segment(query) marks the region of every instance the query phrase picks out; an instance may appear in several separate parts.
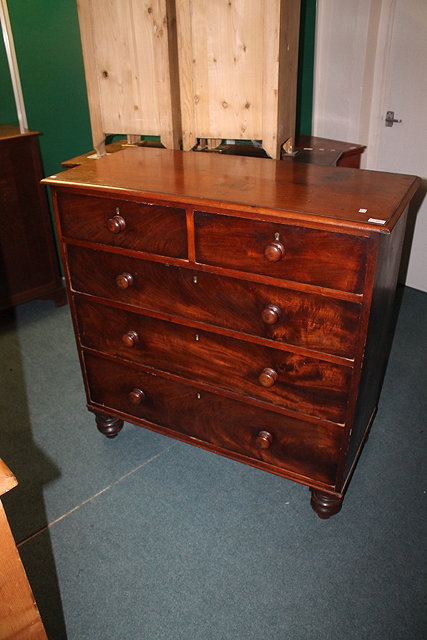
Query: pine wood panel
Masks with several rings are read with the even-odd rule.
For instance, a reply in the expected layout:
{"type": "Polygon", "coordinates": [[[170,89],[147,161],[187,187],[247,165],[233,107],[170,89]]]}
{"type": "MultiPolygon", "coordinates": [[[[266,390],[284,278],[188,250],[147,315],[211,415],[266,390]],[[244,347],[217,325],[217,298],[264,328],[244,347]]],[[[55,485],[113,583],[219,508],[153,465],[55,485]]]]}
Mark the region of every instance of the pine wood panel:
{"type": "Polygon", "coordinates": [[[94,146],[99,156],[105,153],[105,134],[160,135],[163,144],[168,148],[178,148],[180,139],[179,95],[176,64],[177,60],[174,3],[170,0],[78,0],[78,10],[94,146]]]}
{"type": "Polygon", "coordinates": [[[177,11],[179,66],[184,150],[191,149],[198,138],[262,139],[265,151],[273,158],[279,158],[281,144],[294,133],[297,59],[300,5],[299,0],[176,0],[177,11]]]}

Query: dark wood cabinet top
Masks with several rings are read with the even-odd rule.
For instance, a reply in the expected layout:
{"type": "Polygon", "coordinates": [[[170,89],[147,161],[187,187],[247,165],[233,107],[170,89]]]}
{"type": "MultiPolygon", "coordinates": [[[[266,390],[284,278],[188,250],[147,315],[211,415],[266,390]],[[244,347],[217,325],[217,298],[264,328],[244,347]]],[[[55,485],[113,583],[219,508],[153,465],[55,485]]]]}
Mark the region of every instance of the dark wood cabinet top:
{"type": "Polygon", "coordinates": [[[24,136],[33,136],[40,135],[40,132],[27,130],[26,132],[22,133],[20,130],[19,126],[11,124],[0,124],[0,141],[7,140],[24,136]]]}
{"type": "Polygon", "coordinates": [[[417,189],[419,181],[413,176],[346,168],[327,167],[284,160],[280,161],[256,158],[203,153],[129,147],[117,153],[94,160],[46,179],[44,183],[82,189],[86,186],[97,189],[135,197],[189,204],[196,207],[220,206],[225,209],[237,209],[254,214],[261,213],[304,221],[325,221],[339,226],[365,228],[389,232],[417,189]]]}

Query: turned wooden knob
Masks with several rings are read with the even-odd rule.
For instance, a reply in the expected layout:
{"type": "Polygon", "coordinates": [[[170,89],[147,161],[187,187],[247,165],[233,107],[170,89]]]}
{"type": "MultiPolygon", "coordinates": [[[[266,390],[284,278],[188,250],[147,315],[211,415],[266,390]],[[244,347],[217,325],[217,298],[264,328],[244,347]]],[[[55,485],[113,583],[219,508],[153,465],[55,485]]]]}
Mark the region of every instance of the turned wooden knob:
{"type": "Polygon", "coordinates": [[[269,448],[273,440],[273,437],[271,433],[267,431],[262,430],[257,434],[256,439],[256,446],[261,449],[265,449],[269,448]]]}
{"type": "Polygon", "coordinates": [[[275,384],[278,378],[278,373],[274,369],[270,368],[264,368],[262,372],[259,374],[258,379],[261,385],[266,388],[271,387],[275,384]]]}
{"type": "Polygon", "coordinates": [[[128,396],[131,403],[135,405],[140,405],[145,399],[145,394],[142,390],[138,388],[134,388],[129,394],[128,396]]]}
{"type": "Polygon", "coordinates": [[[133,285],[133,277],[131,274],[124,272],[126,273],[119,274],[116,278],[116,285],[121,289],[126,289],[133,285]]]}
{"type": "Polygon", "coordinates": [[[107,226],[108,230],[112,233],[117,234],[124,230],[126,227],[126,223],[123,217],[122,216],[117,214],[107,220],[107,226]]]}
{"type": "Polygon", "coordinates": [[[139,337],[136,331],[130,330],[122,336],[122,341],[126,347],[133,347],[139,341],[139,337]]]}
{"type": "Polygon", "coordinates": [[[280,307],[274,304],[268,304],[263,310],[261,314],[262,319],[265,324],[272,325],[277,323],[281,319],[282,311],[280,307]]]}
{"type": "Polygon", "coordinates": [[[265,247],[264,252],[264,256],[268,262],[278,262],[284,257],[285,253],[285,248],[283,244],[279,241],[273,241],[265,247]]]}

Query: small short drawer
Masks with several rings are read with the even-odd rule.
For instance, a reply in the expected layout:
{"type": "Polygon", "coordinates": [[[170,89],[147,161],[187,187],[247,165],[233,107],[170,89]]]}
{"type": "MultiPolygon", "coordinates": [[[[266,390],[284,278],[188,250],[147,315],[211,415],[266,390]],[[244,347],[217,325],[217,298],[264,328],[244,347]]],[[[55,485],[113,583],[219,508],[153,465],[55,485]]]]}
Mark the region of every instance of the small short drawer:
{"type": "Polygon", "coordinates": [[[121,361],[111,361],[86,352],[84,359],[89,388],[89,402],[95,410],[99,406],[107,414],[109,408],[127,415],[130,421],[140,421],[154,429],[168,429],[167,435],[179,434],[197,440],[201,446],[255,465],[260,462],[270,465],[270,470],[286,477],[287,473],[300,475],[305,481],[313,481],[334,485],[344,429],[330,423],[312,422],[294,419],[199,389],[194,386],[166,379],[159,375],[148,373],[133,365],[126,365],[121,361]]]}
{"type": "Polygon", "coordinates": [[[361,293],[363,289],[366,266],[366,239],[342,233],[335,233],[276,223],[253,221],[243,218],[200,212],[195,213],[195,237],[197,262],[304,283],[350,292],[361,293]]]}
{"type": "Polygon", "coordinates": [[[182,318],[265,338],[273,341],[349,358],[353,358],[357,341],[360,310],[359,304],[309,293],[300,292],[192,270],[69,245],[67,248],[72,288],[77,291],[88,293],[113,301],[118,301],[147,310],[170,314],[182,318]]]}
{"type": "Polygon", "coordinates": [[[185,210],[161,205],[143,204],[118,199],[89,196],[64,192],[59,193],[59,207],[62,233],[64,237],[73,238],[171,257],[187,258],[187,239],[185,210]]]}
{"type": "Polygon", "coordinates": [[[338,365],[276,349],[268,348],[248,342],[104,306],[77,299],[76,306],[82,345],[106,353],[135,361],[141,364],[191,380],[203,382],[239,395],[251,397],[292,411],[341,423],[345,422],[345,414],[352,369],[346,366],[338,365]]]}

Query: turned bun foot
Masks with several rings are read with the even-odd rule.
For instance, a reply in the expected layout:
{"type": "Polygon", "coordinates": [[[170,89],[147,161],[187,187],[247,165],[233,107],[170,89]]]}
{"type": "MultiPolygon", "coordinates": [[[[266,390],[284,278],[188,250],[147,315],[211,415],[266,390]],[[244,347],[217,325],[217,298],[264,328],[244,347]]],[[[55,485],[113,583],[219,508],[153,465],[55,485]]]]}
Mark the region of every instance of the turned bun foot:
{"type": "Polygon", "coordinates": [[[311,498],[311,506],[318,516],[322,519],[327,519],[337,513],[341,510],[343,498],[322,492],[314,489],[310,489],[312,495],[311,498]]]}
{"type": "Polygon", "coordinates": [[[95,414],[95,418],[98,430],[104,435],[109,438],[113,438],[116,437],[123,427],[123,420],[114,417],[101,414],[95,414]]]}

